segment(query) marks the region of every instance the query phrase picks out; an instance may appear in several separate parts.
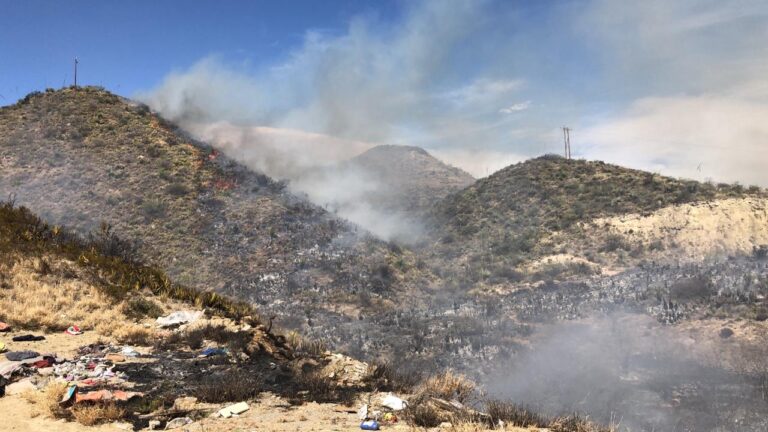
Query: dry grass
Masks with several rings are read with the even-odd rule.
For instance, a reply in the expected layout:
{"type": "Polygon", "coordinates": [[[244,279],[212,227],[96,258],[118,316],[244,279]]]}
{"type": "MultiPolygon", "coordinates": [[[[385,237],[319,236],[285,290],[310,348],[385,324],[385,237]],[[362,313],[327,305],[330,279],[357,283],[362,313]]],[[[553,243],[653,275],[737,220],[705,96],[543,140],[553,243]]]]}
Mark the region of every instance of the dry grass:
{"type": "Polygon", "coordinates": [[[462,403],[468,403],[475,394],[476,387],[475,383],[463,375],[448,370],[439,374],[427,378],[421,386],[419,392],[429,396],[435,397],[448,400],[456,400],[462,403]]]}
{"type": "Polygon", "coordinates": [[[122,419],[126,413],[125,409],[119,407],[113,402],[107,402],[109,403],[93,404],[83,404],[74,406],[71,411],[73,416],[78,423],[87,426],[91,426],[103,423],[116,421],[122,419]]]}
{"type": "Polygon", "coordinates": [[[123,312],[122,302],[117,301],[93,285],[76,278],[74,264],[52,257],[46,258],[20,259],[12,264],[0,265],[0,269],[6,276],[7,288],[0,291],[0,317],[5,321],[17,327],[50,331],[61,331],[72,325],[76,325],[85,330],[93,330],[104,336],[112,336],[124,342],[138,343],[152,340],[155,332],[131,321],[123,312]],[[41,274],[40,268],[46,268],[45,274],[41,274]]]}
{"type": "Polygon", "coordinates": [[[63,383],[53,382],[48,384],[42,392],[34,391],[24,393],[23,396],[28,402],[34,406],[33,412],[33,416],[43,415],[49,417],[58,419],[69,417],[69,412],[59,404],[67,389],[67,385],[63,383]]]}

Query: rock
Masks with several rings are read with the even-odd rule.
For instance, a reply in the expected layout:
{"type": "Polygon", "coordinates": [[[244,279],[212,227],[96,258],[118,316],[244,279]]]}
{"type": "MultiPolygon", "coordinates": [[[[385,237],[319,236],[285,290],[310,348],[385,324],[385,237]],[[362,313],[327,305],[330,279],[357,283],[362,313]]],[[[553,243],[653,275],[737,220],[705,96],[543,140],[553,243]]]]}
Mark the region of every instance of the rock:
{"type": "Polygon", "coordinates": [[[438,425],[439,429],[452,429],[453,427],[452,423],[448,422],[443,422],[438,425]]]}
{"type": "Polygon", "coordinates": [[[194,408],[198,401],[197,397],[182,397],[175,399],[173,406],[174,409],[182,411],[186,411],[194,409],[194,408]]]}
{"type": "Polygon", "coordinates": [[[148,428],[151,430],[159,430],[161,427],[161,422],[158,420],[150,420],[148,424],[148,428]]]}
{"type": "Polygon", "coordinates": [[[732,329],[725,327],[720,330],[719,335],[721,338],[726,339],[732,336],[734,333],[732,329]]]}
{"type": "Polygon", "coordinates": [[[175,429],[185,426],[191,423],[192,423],[192,419],[188,417],[180,417],[172,420],[167,423],[165,428],[166,430],[175,429]]]}

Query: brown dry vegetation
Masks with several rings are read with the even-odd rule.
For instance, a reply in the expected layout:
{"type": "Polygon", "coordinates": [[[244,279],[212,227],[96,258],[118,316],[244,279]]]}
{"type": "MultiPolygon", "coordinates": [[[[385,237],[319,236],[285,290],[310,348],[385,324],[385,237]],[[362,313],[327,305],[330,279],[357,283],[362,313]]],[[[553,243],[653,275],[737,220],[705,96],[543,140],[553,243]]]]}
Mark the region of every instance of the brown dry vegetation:
{"type": "MultiPolygon", "coordinates": [[[[254,309],[246,303],[233,301],[211,292],[202,292],[173,283],[161,270],[136,262],[121,245],[120,240],[110,234],[108,228],[104,227],[101,236],[86,241],[57,226],[49,226],[25,208],[17,208],[10,202],[0,203],[0,265],[9,271],[15,269],[19,271],[19,275],[3,276],[4,288],[13,289],[9,302],[21,302],[32,305],[38,297],[32,293],[25,293],[16,288],[16,283],[29,289],[35,289],[38,295],[45,293],[48,287],[54,287],[49,305],[71,300],[73,306],[83,306],[86,311],[100,304],[118,305],[121,311],[130,308],[130,299],[145,290],[152,294],[186,302],[203,307],[232,318],[257,317],[254,309]],[[63,278],[77,280],[66,283],[55,278],[44,279],[55,271],[63,278]],[[78,292],[82,295],[72,295],[78,292]]],[[[53,318],[29,316],[28,322],[33,323],[35,319],[48,320],[53,318]]],[[[51,326],[61,326],[64,321],[50,321],[51,326]]],[[[10,320],[16,319],[10,315],[2,318],[10,320]]],[[[72,314],[83,313],[72,310],[72,314]]]]}
{"type": "Polygon", "coordinates": [[[112,336],[121,341],[132,343],[136,340],[136,335],[143,335],[145,339],[151,338],[153,332],[132,321],[123,313],[125,301],[117,301],[95,286],[83,280],[69,275],[77,275],[79,270],[76,263],[48,258],[20,259],[12,264],[0,263],[0,272],[6,274],[5,281],[9,287],[0,291],[0,315],[4,321],[15,327],[56,332],[61,331],[72,325],[77,325],[84,330],[93,330],[104,336],[112,336]],[[45,275],[39,272],[40,262],[45,262],[50,268],[45,275]]]}

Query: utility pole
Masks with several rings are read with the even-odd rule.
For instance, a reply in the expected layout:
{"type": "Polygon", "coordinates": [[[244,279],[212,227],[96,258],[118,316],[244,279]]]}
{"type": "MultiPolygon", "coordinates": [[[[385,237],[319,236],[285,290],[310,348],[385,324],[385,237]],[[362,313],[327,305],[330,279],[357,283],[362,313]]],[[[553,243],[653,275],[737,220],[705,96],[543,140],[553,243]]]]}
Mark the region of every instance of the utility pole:
{"type": "Polygon", "coordinates": [[[568,127],[563,126],[565,127],[562,127],[564,139],[564,155],[566,159],[571,159],[570,133],[571,129],[568,127]]]}
{"type": "Polygon", "coordinates": [[[74,87],[77,88],[77,66],[79,62],[77,58],[78,57],[75,57],[74,62],[74,87]]]}

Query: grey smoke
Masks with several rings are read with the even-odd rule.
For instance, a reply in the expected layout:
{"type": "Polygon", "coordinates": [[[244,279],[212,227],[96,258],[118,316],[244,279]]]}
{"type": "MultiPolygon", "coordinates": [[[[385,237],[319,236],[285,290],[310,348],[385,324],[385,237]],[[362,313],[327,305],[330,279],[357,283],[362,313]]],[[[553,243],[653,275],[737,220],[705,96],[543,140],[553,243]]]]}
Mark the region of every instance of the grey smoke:
{"type": "MultiPolygon", "coordinates": [[[[753,395],[754,389],[722,366],[726,364],[722,346],[710,345],[696,340],[674,327],[665,327],[648,316],[615,312],[605,316],[598,316],[575,322],[564,322],[545,327],[533,340],[531,349],[501,367],[488,380],[488,391],[493,395],[508,398],[551,415],[564,415],[576,412],[606,424],[618,424],[620,431],[679,431],[761,430],[760,422],[750,418],[751,426],[735,427],[747,414],[749,403],[763,403],[753,395]]],[[[717,334],[711,336],[717,344],[717,334]]]]}

